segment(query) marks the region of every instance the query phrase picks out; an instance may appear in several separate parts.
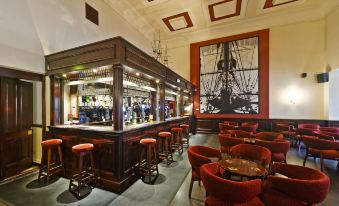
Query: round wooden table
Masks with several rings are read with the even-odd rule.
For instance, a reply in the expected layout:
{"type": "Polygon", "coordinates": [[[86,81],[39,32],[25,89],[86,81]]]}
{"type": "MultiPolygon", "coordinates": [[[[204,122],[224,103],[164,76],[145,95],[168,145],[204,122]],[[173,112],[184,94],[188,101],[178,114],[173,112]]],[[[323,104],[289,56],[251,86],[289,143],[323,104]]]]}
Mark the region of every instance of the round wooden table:
{"type": "Polygon", "coordinates": [[[268,172],[267,172],[266,168],[255,162],[243,159],[237,158],[227,158],[229,159],[224,159],[219,161],[219,164],[221,168],[225,171],[225,176],[229,176],[233,175],[242,177],[246,177],[252,179],[258,178],[262,178],[266,176],[268,172]]]}

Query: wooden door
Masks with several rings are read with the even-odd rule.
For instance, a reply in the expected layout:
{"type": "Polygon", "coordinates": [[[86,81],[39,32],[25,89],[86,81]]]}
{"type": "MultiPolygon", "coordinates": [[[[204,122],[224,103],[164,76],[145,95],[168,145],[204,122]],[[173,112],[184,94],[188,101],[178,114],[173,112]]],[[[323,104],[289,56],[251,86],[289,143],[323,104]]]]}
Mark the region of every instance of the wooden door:
{"type": "Polygon", "coordinates": [[[19,173],[29,167],[33,160],[33,140],[31,126],[33,122],[33,83],[21,81],[20,80],[1,77],[1,86],[0,93],[1,97],[0,116],[1,123],[0,130],[0,147],[1,179],[9,177],[19,173]]]}

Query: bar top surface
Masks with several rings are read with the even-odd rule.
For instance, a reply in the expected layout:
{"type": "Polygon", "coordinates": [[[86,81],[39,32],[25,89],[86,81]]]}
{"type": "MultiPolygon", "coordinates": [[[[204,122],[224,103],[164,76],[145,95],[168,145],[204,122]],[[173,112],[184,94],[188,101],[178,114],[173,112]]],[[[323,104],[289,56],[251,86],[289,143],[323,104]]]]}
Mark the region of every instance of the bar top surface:
{"type": "Polygon", "coordinates": [[[90,125],[63,125],[49,126],[50,129],[55,129],[60,130],[58,129],[85,131],[108,133],[116,134],[125,133],[136,130],[142,129],[153,126],[164,124],[175,121],[190,118],[187,116],[183,116],[185,117],[176,117],[170,118],[164,121],[156,121],[134,124],[124,125],[124,126],[123,130],[113,130],[113,126],[90,125]]]}

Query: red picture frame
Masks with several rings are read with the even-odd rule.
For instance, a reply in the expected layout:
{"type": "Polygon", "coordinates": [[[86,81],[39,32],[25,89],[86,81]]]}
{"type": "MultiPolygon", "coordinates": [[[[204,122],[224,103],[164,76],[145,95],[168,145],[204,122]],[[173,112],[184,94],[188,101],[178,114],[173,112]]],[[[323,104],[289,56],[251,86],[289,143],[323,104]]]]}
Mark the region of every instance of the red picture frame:
{"type": "Polygon", "coordinates": [[[194,109],[194,115],[198,118],[238,118],[269,119],[269,29],[265,29],[263,30],[255,31],[237,35],[226,37],[219,38],[205,41],[193,43],[190,46],[190,78],[191,82],[195,85],[196,89],[194,96],[194,101],[193,105],[194,109]],[[258,37],[259,39],[259,80],[260,87],[259,90],[259,114],[212,114],[200,113],[200,82],[199,53],[199,49],[200,47],[224,42],[233,41],[240,39],[250,38],[253,37],[258,37]]]}

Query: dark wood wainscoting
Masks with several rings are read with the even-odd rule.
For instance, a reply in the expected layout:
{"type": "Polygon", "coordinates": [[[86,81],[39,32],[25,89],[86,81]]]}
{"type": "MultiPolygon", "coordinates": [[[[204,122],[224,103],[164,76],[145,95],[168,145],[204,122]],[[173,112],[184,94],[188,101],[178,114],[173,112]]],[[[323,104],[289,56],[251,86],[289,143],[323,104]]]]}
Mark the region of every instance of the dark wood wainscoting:
{"type": "Polygon", "coordinates": [[[219,132],[218,123],[221,123],[225,121],[235,121],[240,123],[243,122],[258,122],[259,124],[259,131],[273,131],[275,130],[275,126],[277,122],[290,122],[294,124],[296,126],[300,123],[313,123],[321,125],[323,127],[330,127],[335,126],[339,127],[339,121],[323,120],[314,120],[306,119],[308,120],[298,119],[240,119],[220,118],[196,118],[195,120],[196,126],[196,130],[197,132],[206,133],[215,133],[219,132]]]}

